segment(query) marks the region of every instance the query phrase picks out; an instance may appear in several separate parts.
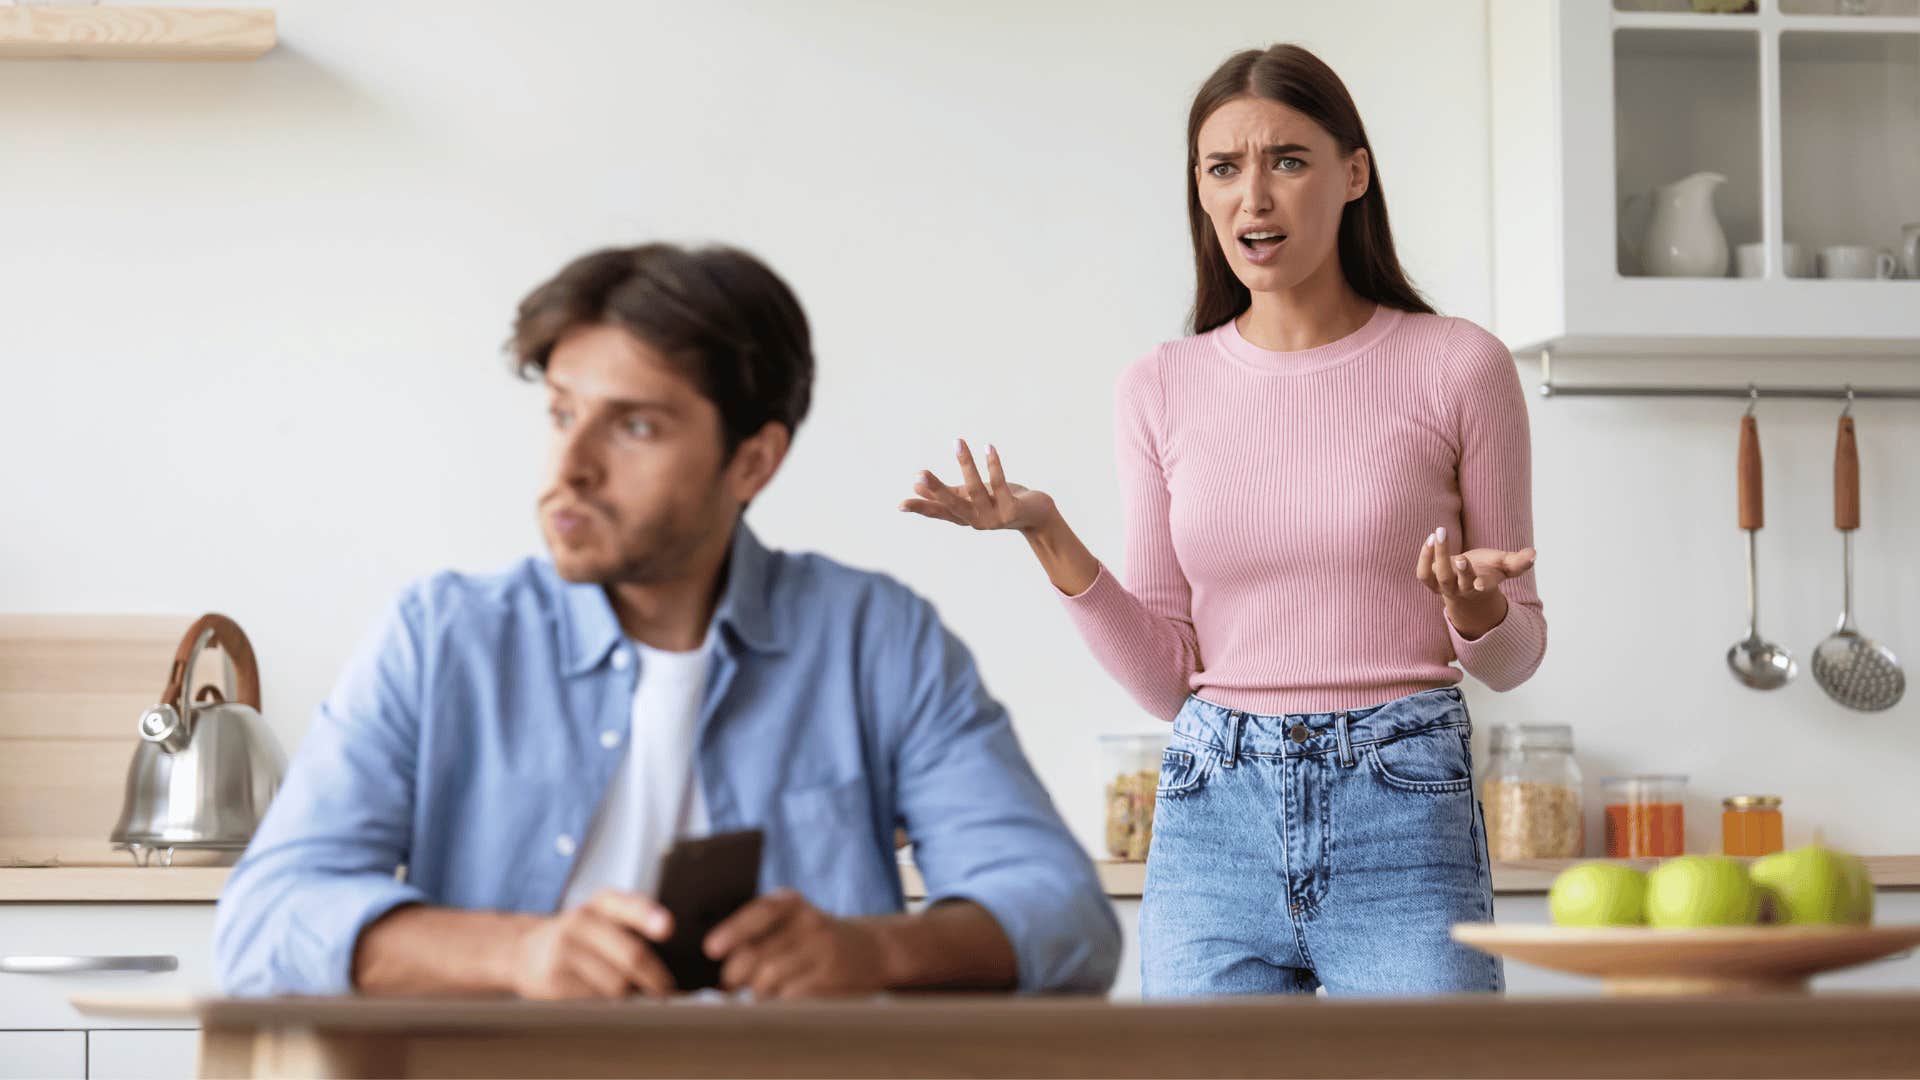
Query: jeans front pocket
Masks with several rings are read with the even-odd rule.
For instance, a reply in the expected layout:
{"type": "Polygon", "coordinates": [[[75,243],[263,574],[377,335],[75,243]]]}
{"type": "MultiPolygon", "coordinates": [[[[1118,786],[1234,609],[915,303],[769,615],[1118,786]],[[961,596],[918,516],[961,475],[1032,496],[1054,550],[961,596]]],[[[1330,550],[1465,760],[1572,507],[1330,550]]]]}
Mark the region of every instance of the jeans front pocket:
{"type": "Polygon", "coordinates": [[[1470,750],[1465,729],[1452,726],[1440,726],[1415,732],[1369,746],[1366,755],[1371,770],[1387,786],[1404,792],[1424,794],[1446,794],[1468,791],[1472,783],[1470,750]]]}
{"type": "Polygon", "coordinates": [[[1199,789],[1206,780],[1207,762],[1193,751],[1172,747],[1163,750],[1162,760],[1156,790],[1156,799],[1175,798],[1187,795],[1199,789]]]}

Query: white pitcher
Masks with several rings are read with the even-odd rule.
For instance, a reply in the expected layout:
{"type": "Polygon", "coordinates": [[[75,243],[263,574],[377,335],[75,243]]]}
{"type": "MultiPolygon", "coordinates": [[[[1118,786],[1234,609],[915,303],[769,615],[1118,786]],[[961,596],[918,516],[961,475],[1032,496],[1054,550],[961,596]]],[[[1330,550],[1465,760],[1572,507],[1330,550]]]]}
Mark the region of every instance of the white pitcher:
{"type": "Polygon", "coordinates": [[[1920,222],[1902,225],[1902,241],[1900,249],[1900,261],[1906,277],[1910,279],[1920,279],[1920,222]]]}
{"type": "Polygon", "coordinates": [[[1717,277],[1726,275],[1729,255],[1727,239],[1716,216],[1712,199],[1714,190],[1726,181],[1726,176],[1711,172],[1700,172],[1654,189],[1652,214],[1641,246],[1641,261],[1645,273],[1656,276],[1717,277]]]}

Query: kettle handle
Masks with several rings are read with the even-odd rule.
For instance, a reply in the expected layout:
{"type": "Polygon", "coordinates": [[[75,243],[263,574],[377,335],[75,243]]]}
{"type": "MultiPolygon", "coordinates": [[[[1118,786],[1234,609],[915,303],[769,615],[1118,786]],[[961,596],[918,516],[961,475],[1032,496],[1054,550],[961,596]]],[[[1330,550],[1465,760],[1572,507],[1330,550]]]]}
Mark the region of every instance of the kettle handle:
{"type": "Polygon", "coordinates": [[[187,631],[178,645],[169,678],[160,700],[164,703],[178,703],[183,720],[192,704],[183,697],[186,682],[202,649],[210,641],[224,651],[236,674],[237,682],[235,700],[260,712],[261,702],[257,662],[249,640],[235,621],[221,614],[209,613],[198,618],[187,631]]]}

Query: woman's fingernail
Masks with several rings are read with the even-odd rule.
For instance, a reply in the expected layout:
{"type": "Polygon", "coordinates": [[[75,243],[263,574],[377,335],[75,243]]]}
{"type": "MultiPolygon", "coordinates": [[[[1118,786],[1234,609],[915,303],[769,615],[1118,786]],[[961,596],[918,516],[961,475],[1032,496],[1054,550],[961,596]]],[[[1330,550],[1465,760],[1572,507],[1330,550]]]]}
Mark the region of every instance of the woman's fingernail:
{"type": "Polygon", "coordinates": [[[1446,530],[1444,525],[1436,530],[1436,537],[1439,542],[1444,542],[1446,538],[1446,530]]]}
{"type": "Polygon", "coordinates": [[[997,456],[997,449],[995,445],[990,443],[988,449],[989,456],[997,456]]]}
{"type": "Polygon", "coordinates": [[[954,447],[956,454],[960,454],[965,453],[966,447],[963,438],[956,438],[954,447]]]}

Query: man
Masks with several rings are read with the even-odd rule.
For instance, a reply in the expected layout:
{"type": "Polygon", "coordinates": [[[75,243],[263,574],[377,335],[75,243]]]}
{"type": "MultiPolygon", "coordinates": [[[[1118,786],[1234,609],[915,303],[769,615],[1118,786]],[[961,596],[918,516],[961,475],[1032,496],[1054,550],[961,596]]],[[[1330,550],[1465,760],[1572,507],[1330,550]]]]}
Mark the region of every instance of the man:
{"type": "Polygon", "coordinates": [[[766,831],[760,896],[704,938],[725,987],[771,998],[933,987],[1100,992],[1112,982],[1119,930],[1089,860],[1064,827],[962,645],[944,630],[930,605],[887,577],[762,547],[741,514],[775,474],[809,405],[813,364],[806,321],[794,296],[770,270],[740,251],[651,245],[582,256],[520,304],[513,345],[521,373],[545,382],[551,420],[550,477],[538,507],[551,562],[531,557],[494,576],[442,574],[404,591],[321,708],[271,808],[220,901],[214,944],[220,981],[231,994],[512,992],[528,998],[664,996],[674,984],[650,945],[671,936],[671,917],[651,898],[660,857],[676,838],[749,827],[766,831]],[[896,825],[908,830],[930,897],[923,912],[904,914],[894,846],[896,825]]]}

